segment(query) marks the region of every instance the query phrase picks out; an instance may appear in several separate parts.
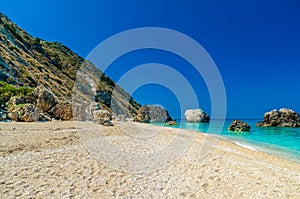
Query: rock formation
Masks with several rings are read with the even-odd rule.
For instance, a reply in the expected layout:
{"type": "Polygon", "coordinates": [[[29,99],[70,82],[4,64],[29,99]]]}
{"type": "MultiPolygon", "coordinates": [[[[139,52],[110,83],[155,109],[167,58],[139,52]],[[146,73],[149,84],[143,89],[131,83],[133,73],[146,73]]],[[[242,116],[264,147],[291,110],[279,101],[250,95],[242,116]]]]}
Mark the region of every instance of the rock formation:
{"type": "Polygon", "coordinates": [[[246,132],[250,131],[251,127],[250,125],[243,121],[238,120],[234,120],[230,125],[228,129],[229,131],[242,132],[246,132]]]}
{"type": "Polygon", "coordinates": [[[16,106],[9,108],[9,110],[7,116],[10,119],[14,121],[32,122],[40,121],[39,120],[39,109],[35,105],[29,104],[25,104],[21,106],[16,106]]]}
{"type": "Polygon", "coordinates": [[[278,111],[276,109],[271,111],[264,114],[264,120],[257,123],[257,126],[272,127],[300,127],[300,115],[296,112],[290,109],[284,108],[283,108],[278,111]]]}
{"type": "MultiPolygon", "coordinates": [[[[32,105],[38,110],[41,121],[49,121],[54,119],[65,120],[75,119],[82,120],[86,119],[90,120],[92,116],[89,112],[89,104],[95,101],[99,104],[101,108],[111,111],[112,99],[114,101],[114,110],[120,110],[116,115],[122,114],[128,117],[132,117],[136,115],[138,110],[141,106],[125,91],[106,75],[95,67],[92,63],[84,59],[73,52],[67,47],[58,42],[49,42],[38,38],[34,38],[7,18],[4,14],[0,13],[0,91],[0,121],[6,120],[6,118],[20,121],[19,112],[25,105],[28,109],[33,110],[32,105]],[[10,101],[10,107],[6,104],[10,101]],[[112,93],[114,93],[114,97],[112,98],[112,93]],[[8,113],[11,117],[7,117],[8,113]],[[82,76],[82,79],[77,77],[82,76]]],[[[24,120],[30,121],[31,119],[24,118],[24,120]]]]}
{"type": "Polygon", "coordinates": [[[92,112],[93,116],[94,122],[105,126],[113,126],[112,121],[111,123],[112,117],[112,116],[110,112],[106,110],[96,110],[92,112]]]}
{"type": "Polygon", "coordinates": [[[206,123],[210,121],[210,119],[209,115],[202,110],[203,109],[188,109],[190,110],[186,110],[185,115],[187,121],[189,122],[193,122],[206,123]]]}
{"type": "Polygon", "coordinates": [[[166,122],[166,126],[178,126],[178,123],[174,120],[172,121],[166,122]]]}
{"type": "Polygon", "coordinates": [[[72,105],[71,103],[66,102],[63,102],[56,104],[53,111],[54,118],[60,120],[71,120],[73,118],[72,105]]]}
{"type": "Polygon", "coordinates": [[[37,97],[37,107],[39,107],[43,112],[47,112],[53,108],[58,102],[54,95],[48,90],[44,88],[39,88],[35,89],[38,90],[37,97]]]}
{"type": "Polygon", "coordinates": [[[134,118],[133,121],[137,122],[146,123],[154,122],[161,123],[165,123],[169,121],[172,121],[172,119],[169,114],[167,110],[160,106],[154,105],[146,105],[139,109],[137,114],[134,118]]]}

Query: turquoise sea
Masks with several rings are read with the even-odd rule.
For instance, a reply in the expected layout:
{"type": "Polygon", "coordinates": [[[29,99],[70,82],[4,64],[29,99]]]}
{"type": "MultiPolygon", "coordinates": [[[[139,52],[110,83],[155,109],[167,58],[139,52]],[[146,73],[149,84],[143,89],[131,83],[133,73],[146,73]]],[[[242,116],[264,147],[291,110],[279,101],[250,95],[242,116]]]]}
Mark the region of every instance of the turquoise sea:
{"type": "MultiPolygon", "coordinates": [[[[220,133],[215,126],[220,126],[223,122],[219,120],[211,120],[210,123],[189,123],[184,120],[176,120],[180,125],[174,128],[190,129],[195,131],[218,135],[241,146],[254,150],[262,151],[281,158],[300,163],[300,128],[273,127],[256,127],[256,123],[260,120],[242,120],[248,123],[251,127],[251,132],[246,132],[241,133],[229,132],[227,129],[233,120],[225,120],[224,126],[220,133]],[[211,126],[209,130],[210,124],[211,126]]],[[[156,125],[163,125],[161,124],[153,123],[156,125]]]]}

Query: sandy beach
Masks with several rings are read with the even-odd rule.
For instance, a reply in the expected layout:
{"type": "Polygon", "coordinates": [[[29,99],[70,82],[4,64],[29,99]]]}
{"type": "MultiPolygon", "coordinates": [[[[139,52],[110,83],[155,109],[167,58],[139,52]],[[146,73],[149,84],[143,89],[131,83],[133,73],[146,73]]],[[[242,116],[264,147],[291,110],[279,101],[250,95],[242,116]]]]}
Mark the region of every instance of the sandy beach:
{"type": "MultiPolygon", "coordinates": [[[[0,124],[0,198],[300,198],[300,165],[260,152],[241,147],[229,142],[191,131],[157,127],[146,124],[123,123],[122,129],[118,126],[112,127],[101,127],[102,132],[100,136],[89,130],[92,125],[88,122],[75,123],[71,122],[24,123],[9,122],[0,124]],[[99,143],[109,142],[114,146],[119,146],[130,154],[151,154],[155,151],[163,149],[175,143],[174,147],[170,149],[170,161],[161,165],[153,159],[153,165],[143,165],[154,170],[145,172],[131,172],[132,165],[127,162],[123,164],[116,153],[116,157],[106,157],[108,150],[104,145],[93,148],[95,139],[99,143]],[[215,144],[209,147],[209,152],[205,157],[201,156],[201,150],[211,139],[215,144]],[[177,144],[189,143],[185,151],[177,144]],[[132,138],[140,139],[139,143],[133,144],[132,138]],[[124,135],[124,131],[132,132],[131,136],[124,135]],[[101,161],[102,156],[108,158],[101,161]],[[150,135],[152,132],[159,132],[156,134],[150,135]],[[98,151],[102,149],[101,153],[94,153],[98,151]],[[154,165],[158,167],[150,167],[154,165]]],[[[134,160],[138,164],[142,164],[142,161],[134,160]]]]}

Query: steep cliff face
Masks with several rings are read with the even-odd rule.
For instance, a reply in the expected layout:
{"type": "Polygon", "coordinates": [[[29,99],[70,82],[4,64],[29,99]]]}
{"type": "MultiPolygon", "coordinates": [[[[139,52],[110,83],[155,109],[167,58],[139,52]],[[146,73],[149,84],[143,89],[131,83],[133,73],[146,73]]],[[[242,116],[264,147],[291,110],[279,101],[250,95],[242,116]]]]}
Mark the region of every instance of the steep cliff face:
{"type": "Polygon", "coordinates": [[[84,106],[88,106],[92,101],[96,101],[105,109],[111,110],[112,108],[116,109],[118,113],[129,116],[135,116],[140,105],[130,97],[128,93],[126,92],[107,76],[100,71],[90,62],[84,59],[73,52],[67,47],[57,42],[49,42],[31,36],[7,18],[4,14],[0,13],[0,80],[16,87],[26,87],[35,88],[42,85],[53,93],[59,101],[72,101],[76,101],[80,103],[84,106]],[[77,77],[82,76],[83,78],[77,77]]]}

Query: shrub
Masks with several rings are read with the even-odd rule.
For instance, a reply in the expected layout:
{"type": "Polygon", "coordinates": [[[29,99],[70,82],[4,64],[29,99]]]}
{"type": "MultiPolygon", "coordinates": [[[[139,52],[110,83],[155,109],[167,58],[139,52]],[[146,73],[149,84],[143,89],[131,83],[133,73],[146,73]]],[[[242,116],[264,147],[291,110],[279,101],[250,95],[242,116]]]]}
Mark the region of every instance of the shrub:
{"type": "Polygon", "coordinates": [[[13,96],[22,96],[26,95],[31,92],[33,91],[33,89],[28,87],[23,87],[18,88],[7,83],[2,81],[0,81],[0,103],[5,103],[13,96]]]}

